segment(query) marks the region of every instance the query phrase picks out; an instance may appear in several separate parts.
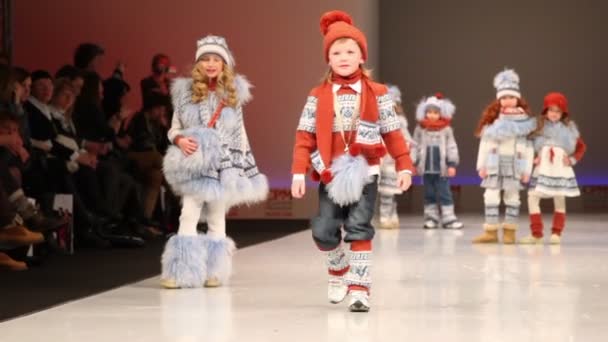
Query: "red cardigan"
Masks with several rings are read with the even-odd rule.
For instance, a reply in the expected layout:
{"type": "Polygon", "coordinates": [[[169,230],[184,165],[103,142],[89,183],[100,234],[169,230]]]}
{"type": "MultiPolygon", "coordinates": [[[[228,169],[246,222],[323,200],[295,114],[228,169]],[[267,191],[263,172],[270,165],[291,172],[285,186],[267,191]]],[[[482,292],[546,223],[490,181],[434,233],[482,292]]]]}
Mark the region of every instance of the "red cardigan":
{"type": "MultiPolygon", "coordinates": [[[[293,152],[292,174],[306,174],[311,167],[311,162],[310,155],[317,149],[316,138],[316,133],[312,133],[307,131],[297,130],[296,135],[295,144],[293,152]]],[[[386,147],[388,153],[396,162],[396,171],[408,170],[413,173],[414,169],[413,165],[405,139],[399,128],[381,135],[386,147]]],[[[332,132],[332,160],[345,153],[345,146],[340,132],[332,132]]],[[[374,90],[377,96],[381,96],[387,94],[387,90],[386,86],[377,83],[373,83],[374,90]]],[[[380,158],[367,158],[369,166],[380,164],[380,158]]],[[[339,89],[338,95],[347,94],[355,94],[355,91],[351,89],[339,89]]],[[[351,134],[356,134],[356,131],[345,132],[345,140],[350,141],[351,134]]],[[[311,91],[310,96],[316,97],[319,87],[311,91]]]]}

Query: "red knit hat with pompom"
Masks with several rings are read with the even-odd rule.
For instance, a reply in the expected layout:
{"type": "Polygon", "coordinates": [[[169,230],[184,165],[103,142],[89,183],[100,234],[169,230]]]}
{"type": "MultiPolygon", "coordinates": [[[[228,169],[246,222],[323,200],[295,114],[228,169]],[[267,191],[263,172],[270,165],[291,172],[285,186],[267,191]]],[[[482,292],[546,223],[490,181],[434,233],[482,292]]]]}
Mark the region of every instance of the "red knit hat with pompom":
{"type": "Polygon", "coordinates": [[[544,99],[543,110],[544,113],[549,107],[554,105],[560,108],[563,113],[568,114],[568,102],[566,96],[561,93],[557,92],[554,92],[547,94],[544,99]]]}
{"type": "Polygon", "coordinates": [[[326,61],[329,61],[329,50],[334,41],[341,38],[351,38],[357,42],[361,50],[363,61],[367,60],[367,41],[363,32],[353,25],[353,21],[349,14],[339,10],[335,10],[324,13],[321,17],[320,22],[321,31],[324,36],[323,44],[324,46],[324,54],[326,61]]]}

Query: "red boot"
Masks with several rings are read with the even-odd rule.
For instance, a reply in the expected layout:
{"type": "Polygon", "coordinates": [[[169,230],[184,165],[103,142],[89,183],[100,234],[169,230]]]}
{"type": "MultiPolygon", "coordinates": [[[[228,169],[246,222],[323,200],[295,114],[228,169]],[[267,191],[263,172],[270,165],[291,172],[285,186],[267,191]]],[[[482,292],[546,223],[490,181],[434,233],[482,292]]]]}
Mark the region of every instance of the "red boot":
{"type": "Polygon", "coordinates": [[[537,214],[530,214],[529,218],[530,220],[530,227],[532,234],[535,238],[542,238],[543,236],[543,224],[542,217],[540,213],[535,213],[537,214]]]}
{"type": "Polygon", "coordinates": [[[552,235],[550,241],[551,244],[560,244],[561,242],[561,234],[565,226],[565,224],[566,214],[561,212],[560,212],[555,211],[554,214],[553,220],[552,235]]]}
{"type": "Polygon", "coordinates": [[[555,212],[553,218],[553,222],[552,233],[561,236],[561,234],[565,226],[566,214],[561,212],[555,212]]]}
{"type": "Polygon", "coordinates": [[[532,235],[531,236],[527,236],[519,240],[519,244],[543,244],[543,225],[541,213],[529,214],[530,223],[530,227],[532,235]]]}

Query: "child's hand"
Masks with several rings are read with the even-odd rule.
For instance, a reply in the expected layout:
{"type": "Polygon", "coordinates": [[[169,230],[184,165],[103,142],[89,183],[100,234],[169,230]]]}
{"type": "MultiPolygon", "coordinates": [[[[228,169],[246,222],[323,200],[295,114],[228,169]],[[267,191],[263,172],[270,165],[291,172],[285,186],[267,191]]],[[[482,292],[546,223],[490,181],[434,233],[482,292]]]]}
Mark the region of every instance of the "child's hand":
{"type": "Polygon", "coordinates": [[[479,169],[478,173],[480,178],[485,179],[487,176],[487,172],[486,168],[483,168],[479,169]]]}
{"type": "Polygon", "coordinates": [[[449,167],[447,170],[448,177],[455,177],[456,175],[456,168],[452,167],[449,167]]]}
{"type": "Polygon", "coordinates": [[[402,173],[399,173],[397,182],[398,186],[401,190],[405,192],[406,191],[410,188],[412,181],[412,177],[410,173],[404,172],[400,172],[402,173]]]}
{"type": "Polygon", "coordinates": [[[567,155],[564,155],[563,157],[563,161],[565,166],[571,166],[572,164],[571,160],[570,159],[567,155]]]}
{"type": "Polygon", "coordinates": [[[177,141],[177,145],[186,156],[190,155],[196,151],[198,147],[198,146],[197,142],[193,139],[188,137],[179,137],[177,141]]]}
{"type": "Polygon", "coordinates": [[[523,174],[521,178],[521,182],[527,184],[530,180],[530,175],[526,174],[523,174]]]}
{"type": "Polygon", "coordinates": [[[540,163],[540,157],[536,157],[533,162],[535,166],[536,165],[539,165],[540,163]]]}
{"type": "Polygon", "coordinates": [[[292,197],[299,199],[303,197],[305,194],[305,190],[306,186],[305,184],[305,180],[297,180],[295,178],[292,182],[291,191],[292,193],[292,197]]]}

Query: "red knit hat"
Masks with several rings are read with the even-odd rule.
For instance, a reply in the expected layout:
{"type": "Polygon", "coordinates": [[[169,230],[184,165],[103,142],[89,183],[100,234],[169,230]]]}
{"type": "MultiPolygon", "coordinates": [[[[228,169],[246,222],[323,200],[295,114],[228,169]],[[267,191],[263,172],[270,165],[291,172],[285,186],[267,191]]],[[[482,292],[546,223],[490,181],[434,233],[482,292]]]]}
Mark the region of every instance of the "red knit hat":
{"type": "Polygon", "coordinates": [[[543,110],[544,113],[549,107],[554,105],[555,106],[559,107],[563,113],[567,114],[568,112],[568,102],[566,96],[561,93],[557,92],[554,92],[547,94],[544,99],[543,110]]]}
{"type": "Polygon", "coordinates": [[[326,61],[329,61],[329,50],[333,42],[341,38],[351,38],[357,42],[361,50],[363,61],[367,60],[367,41],[365,35],[358,28],[353,25],[353,21],[349,14],[339,10],[335,10],[324,13],[321,17],[320,22],[321,31],[324,36],[323,44],[324,46],[324,54],[326,61]]]}

